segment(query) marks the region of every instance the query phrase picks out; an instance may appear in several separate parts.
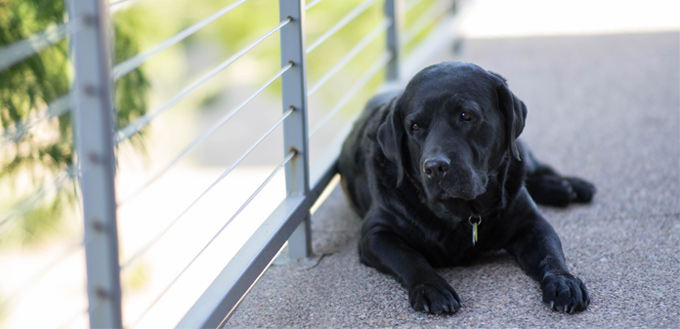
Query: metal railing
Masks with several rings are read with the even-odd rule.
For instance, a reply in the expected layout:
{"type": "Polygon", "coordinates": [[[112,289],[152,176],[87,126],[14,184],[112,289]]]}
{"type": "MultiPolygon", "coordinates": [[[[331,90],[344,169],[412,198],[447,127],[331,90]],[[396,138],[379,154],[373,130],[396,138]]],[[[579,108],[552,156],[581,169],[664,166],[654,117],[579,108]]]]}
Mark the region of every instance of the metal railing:
{"type": "MultiPolygon", "coordinates": [[[[82,241],[68,250],[69,255],[84,246],[86,259],[89,326],[94,327],[113,327],[134,326],[139,319],[123,323],[120,275],[150,249],[200,200],[229,174],[276,129],[283,128],[283,159],[229,219],[223,224],[142,313],[142,317],[154,306],[197,259],[280,171],[285,172],[285,197],[223,269],[181,320],[177,327],[218,327],[226,321],[251,287],[267,268],[286,242],[289,259],[311,258],[310,209],[336,174],[335,163],[342,143],[356,114],[346,119],[343,126],[314,163],[310,164],[309,141],[383,70],[387,81],[399,81],[403,45],[412,42],[436,23],[443,13],[452,13],[456,1],[437,1],[365,0],[345,15],[310,45],[306,45],[306,14],[323,0],[315,0],[306,5],[301,0],[279,0],[279,23],[270,30],[128,126],[115,129],[112,120],[113,83],[165,50],[187,38],[248,1],[238,0],[154,46],[112,67],[109,34],[109,13],[136,4],[137,0],[122,0],[106,3],[102,0],[70,0],[67,22],[0,49],[0,71],[7,69],[46,48],[65,39],[70,42],[74,66],[74,83],[72,89],[23,122],[4,132],[0,143],[10,143],[20,139],[38,123],[72,113],[77,149],[76,164],[55,175],[54,180],[37,189],[31,196],[15,204],[10,213],[0,216],[0,227],[17,221],[49,194],[59,190],[71,177],[79,181],[84,227],[82,241]],[[268,87],[278,81],[282,82],[282,113],[277,121],[155,236],[124,261],[120,262],[117,216],[117,208],[135,198],[226,123],[268,87]],[[138,188],[122,199],[117,199],[114,186],[115,167],[114,148],[149,125],[161,114],[174,106],[261,43],[276,34],[280,34],[280,69],[255,91],[185,147],[173,158],[144,180],[138,188]],[[307,56],[333,38],[336,33],[352,23],[369,9],[383,4],[383,15],[367,33],[358,37],[353,47],[308,89],[307,56]],[[344,91],[342,96],[310,130],[308,119],[308,99],[382,35],[385,51],[344,91]],[[405,15],[428,1],[428,7],[405,28],[405,15]]],[[[63,258],[63,253],[37,272],[45,273],[63,258]]]]}

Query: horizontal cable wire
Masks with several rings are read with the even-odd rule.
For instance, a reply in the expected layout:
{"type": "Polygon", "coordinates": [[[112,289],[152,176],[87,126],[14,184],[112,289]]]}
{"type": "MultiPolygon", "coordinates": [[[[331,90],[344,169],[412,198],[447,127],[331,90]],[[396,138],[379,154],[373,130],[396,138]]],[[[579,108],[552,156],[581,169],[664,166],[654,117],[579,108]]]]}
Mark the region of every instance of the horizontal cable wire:
{"type": "Polygon", "coordinates": [[[59,117],[69,112],[73,104],[72,94],[68,93],[47,105],[47,108],[33,113],[25,122],[19,122],[15,124],[14,132],[5,131],[0,142],[0,146],[1,146],[9,142],[17,142],[23,139],[31,127],[45,120],[48,120],[55,117],[59,117]]]}
{"type": "Polygon", "coordinates": [[[3,226],[7,225],[12,220],[20,217],[35,209],[35,207],[49,195],[58,191],[69,181],[69,179],[75,176],[75,167],[72,165],[67,168],[59,172],[53,180],[40,186],[37,190],[27,197],[15,204],[12,210],[0,217],[0,234],[4,232],[3,226]]]}
{"type": "Polygon", "coordinates": [[[102,304],[105,299],[101,298],[96,300],[91,300],[86,296],[83,298],[87,298],[87,302],[88,306],[80,310],[76,313],[70,317],[70,319],[60,325],[57,329],[66,328],[72,328],[75,321],[82,316],[86,316],[87,317],[97,311],[102,304]]]}
{"type": "MultiPolygon", "coordinates": [[[[25,281],[27,282],[12,293],[6,300],[11,302],[23,294],[29,288],[35,285],[35,283],[40,281],[48,275],[50,271],[62,262],[77,252],[82,250],[92,238],[85,239],[84,232],[82,234],[82,239],[77,243],[65,247],[58,257],[55,257],[49,262],[37,271],[35,271],[31,278],[25,281]]],[[[77,219],[82,221],[83,218],[82,197],[76,189],[75,193],[76,205],[76,213],[77,219]]],[[[73,176],[75,177],[75,172],[73,172],[73,176]]]]}
{"type": "Polygon", "coordinates": [[[309,47],[306,51],[307,54],[311,53],[315,49],[328,39],[353,20],[365,11],[378,0],[367,0],[359,5],[321,36],[311,45],[309,47]]]}
{"type": "Polygon", "coordinates": [[[449,13],[446,6],[445,6],[435,4],[430,7],[422,14],[418,17],[414,23],[412,23],[410,28],[404,33],[403,44],[405,45],[409,43],[429,26],[435,23],[442,17],[449,13]]]}
{"type": "Polygon", "coordinates": [[[313,1],[308,4],[306,4],[305,10],[307,11],[311,9],[318,4],[324,0],[316,0],[314,1],[313,1]]]}
{"type": "Polygon", "coordinates": [[[345,94],[345,95],[334,107],[321,121],[311,132],[309,136],[310,138],[316,134],[332,117],[336,115],[339,110],[359,91],[392,59],[393,55],[391,52],[385,52],[378,61],[371,66],[345,94]]]}
{"type": "MultiPolygon", "coordinates": [[[[76,24],[77,20],[72,20],[67,22],[63,23],[47,28],[41,32],[36,33],[25,39],[16,42],[0,50],[0,71],[5,69],[37,53],[46,48],[63,40],[69,35],[74,33],[80,28],[80,24],[76,24]]],[[[120,0],[111,2],[108,5],[111,10],[110,14],[114,13],[139,1],[140,0],[120,0]]]]}
{"type": "Polygon", "coordinates": [[[120,63],[113,68],[112,73],[113,79],[114,81],[129,73],[140,66],[152,57],[185,39],[219,18],[249,0],[239,0],[193,25],[168,38],[156,45],[120,63]]]}
{"type": "Polygon", "coordinates": [[[406,7],[404,12],[407,13],[411,10],[417,6],[424,1],[422,0],[412,0],[414,1],[409,1],[407,2],[405,7],[406,7]]]}
{"type": "Polygon", "coordinates": [[[118,203],[119,206],[132,199],[138,195],[167,171],[175,165],[191,151],[213,134],[222,126],[227,123],[230,119],[248,104],[257,96],[294,65],[290,62],[271,78],[261,86],[248,98],[219,120],[217,124],[214,125],[185,148],[172,160],[165,166],[157,172],[139,188],[129,195],[123,200],[118,203]]]}
{"type": "Polygon", "coordinates": [[[73,315],[67,320],[63,323],[55,328],[60,329],[62,329],[73,328],[74,324],[75,321],[82,317],[84,317],[88,316],[89,312],[89,307],[85,307],[87,308],[82,309],[73,315]]]}
{"type": "MultiPolygon", "coordinates": [[[[88,297],[90,296],[87,297],[88,301],[88,305],[85,310],[86,314],[87,312],[88,319],[91,314],[96,314],[96,313],[106,300],[110,299],[108,298],[96,298],[96,300],[93,300],[88,297]]],[[[89,296],[89,293],[85,293],[88,294],[89,296]]]]}
{"type": "Polygon", "coordinates": [[[70,34],[76,32],[76,27],[81,24],[74,24],[72,20],[48,28],[25,39],[19,41],[0,49],[0,71],[12,66],[50,46],[64,40],[70,34]]]}
{"type": "Polygon", "coordinates": [[[283,160],[272,172],[265,180],[250,196],[232,216],[227,221],[208,242],[180,272],[170,283],[142,313],[134,322],[125,327],[133,327],[145,316],[186,271],[215,240],[224,230],[252,201],[264,188],[289,161],[299,153],[293,150],[283,160]]]}
{"type": "Polygon", "coordinates": [[[121,266],[121,271],[135,264],[140,258],[143,255],[167,233],[193,206],[215,186],[234,170],[246,157],[270,135],[283,121],[293,113],[294,109],[291,108],[264,134],[226,170],[205,190],[178,215],[167,227],[148,242],[126,261],[121,266]]]}
{"type": "Polygon", "coordinates": [[[226,68],[249,51],[292,21],[292,19],[288,18],[261,37],[243,49],[229,58],[207,74],[197,80],[170,99],[158,107],[154,109],[127,126],[116,133],[115,142],[117,144],[131,137],[140,131],[149,124],[155,117],[164,112],[184,98],[207,81],[226,68]]]}
{"type": "Polygon", "coordinates": [[[108,5],[110,15],[112,15],[121,10],[129,7],[138,2],[140,0],[112,0],[114,1],[110,1],[107,5],[108,5]]]}
{"type": "Polygon", "coordinates": [[[308,97],[315,93],[318,89],[352,60],[382,33],[388,29],[392,23],[392,20],[385,18],[379,25],[370,32],[361,40],[330,70],[308,91],[308,97]]]}

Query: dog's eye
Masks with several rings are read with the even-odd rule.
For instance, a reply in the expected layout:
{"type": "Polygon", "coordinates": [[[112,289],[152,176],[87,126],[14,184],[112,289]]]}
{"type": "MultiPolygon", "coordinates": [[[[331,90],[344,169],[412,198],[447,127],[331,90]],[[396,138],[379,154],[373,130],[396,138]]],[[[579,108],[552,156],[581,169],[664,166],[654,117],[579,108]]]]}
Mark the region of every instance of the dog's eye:
{"type": "Polygon", "coordinates": [[[419,131],[421,129],[419,125],[414,123],[414,124],[411,125],[411,130],[414,131],[419,131]]]}
{"type": "Polygon", "coordinates": [[[461,112],[460,116],[461,120],[465,121],[469,121],[473,119],[473,115],[468,112],[461,112]]]}

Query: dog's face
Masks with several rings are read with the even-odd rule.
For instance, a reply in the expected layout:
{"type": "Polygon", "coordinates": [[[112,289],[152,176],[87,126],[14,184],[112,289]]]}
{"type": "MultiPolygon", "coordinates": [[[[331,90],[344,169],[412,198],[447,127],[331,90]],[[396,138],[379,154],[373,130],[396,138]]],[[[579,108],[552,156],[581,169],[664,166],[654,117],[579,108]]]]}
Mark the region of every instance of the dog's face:
{"type": "Polygon", "coordinates": [[[455,62],[449,62],[427,67],[411,80],[388,116],[388,120],[379,127],[378,140],[386,156],[399,167],[398,183],[402,182],[404,175],[414,175],[413,179],[419,180],[430,203],[437,203],[452,199],[473,200],[485,192],[489,177],[500,164],[507,154],[519,158],[515,140],[523,129],[526,111],[521,101],[515,99],[507,87],[503,78],[472,64],[455,62]]]}

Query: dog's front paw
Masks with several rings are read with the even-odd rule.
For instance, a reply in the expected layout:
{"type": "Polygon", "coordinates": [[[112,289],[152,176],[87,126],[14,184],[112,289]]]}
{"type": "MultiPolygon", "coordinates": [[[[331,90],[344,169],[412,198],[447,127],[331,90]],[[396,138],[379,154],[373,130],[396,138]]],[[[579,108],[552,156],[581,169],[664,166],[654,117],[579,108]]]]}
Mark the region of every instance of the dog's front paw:
{"type": "Polygon", "coordinates": [[[418,311],[435,314],[448,313],[455,313],[460,307],[461,301],[455,290],[443,279],[441,281],[425,282],[420,282],[411,286],[409,290],[409,300],[413,308],[418,311]]]}
{"type": "Polygon", "coordinates": [[[543,293],[543,300],[551,309],[564,312],[571,313],[582,311],[586,309],[590,302],[586,287],[580,279],[570,274],[561,274],[559,275],[546,275],[541,282],[541,289],[543,293]]]}

